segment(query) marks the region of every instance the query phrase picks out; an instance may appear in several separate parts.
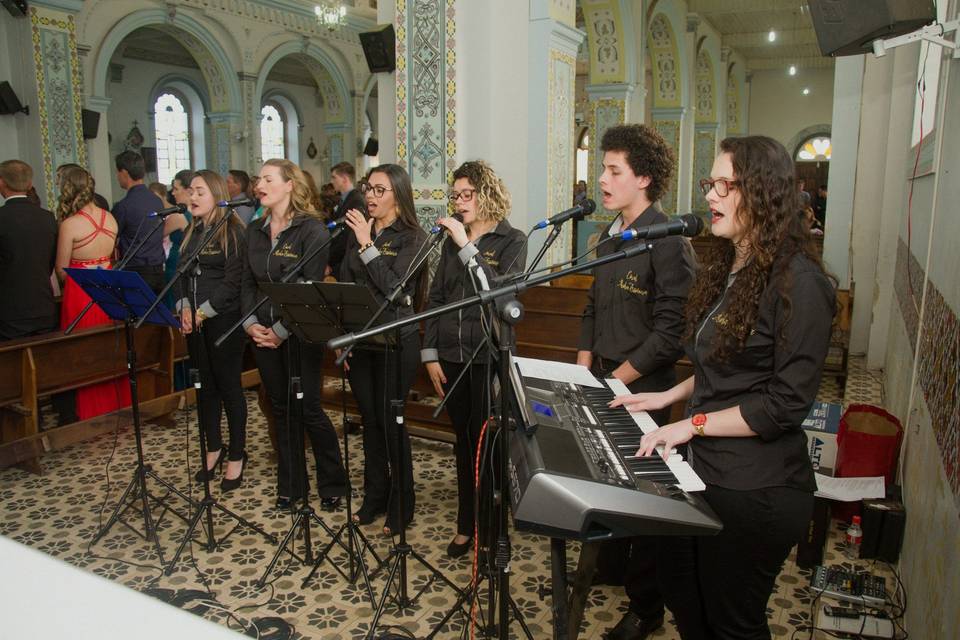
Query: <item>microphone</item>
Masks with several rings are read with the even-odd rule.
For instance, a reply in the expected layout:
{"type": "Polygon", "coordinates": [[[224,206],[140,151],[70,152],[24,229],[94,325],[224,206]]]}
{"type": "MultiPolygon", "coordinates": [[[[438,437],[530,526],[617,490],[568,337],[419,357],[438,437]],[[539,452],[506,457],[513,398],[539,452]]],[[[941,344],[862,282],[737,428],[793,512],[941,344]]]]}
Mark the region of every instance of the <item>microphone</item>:
{"type": "MultiPolygon", "coordinates": [[[[439,232],[446,230],[446,227],[436,224],[430,229],[430,234],[441,234],[437,236],[442,239],[443,235],[439,232]]],[[[462,223],[463,221],[463,216],[459,213],[454,213],[451,217],[462,223]]],[[[437,241],[436,239],[433,241],[437,241]]]]}
{"type": "Polygon", "coordinates": [[[622,240],[630,240],[638,238],[644,238],[650,240],[657,239],[672,235],[682,235],[686,237],[694,237],[700,234],[703,228],[703,220],[695,214],[685,214],[667,222],[650,225],[639,229],[631,229],[618,234],[622,240]]]}
{"type": "Polygon", "coordinates": [[[175,213],[185,213],[187,209],[186,205],[182,204],[176,204],[176,205],[152,212],[148,213],[146,217],[157,217],[164,218],[175,213]]]}
{"type": "Polygon", "coordinates": [[[240,206],[253,206],[255,202],[254,199],[247,196],[242,196],[231,200],[220,201],[215,204],[219,207],[227,207],[234,208],[240,206]]]}
{"type": "Polygon", "coordinates": [[[346,227],[346,218],[344,217],[339,218],[339,219],[326,223],[326,226],[329,231],[332,232],[339,228],[346,227]]]}
{"type": "Polygon", "coordinates": [[[586,216],[590,215],[596,210],[596,204],[592,199],[587,199],[573,207],[542,221],[538,222],[533,228],[535,230],[542,229],[551,225],[560,225],[572,218],[576,220],[581,220],[586,216]]]}

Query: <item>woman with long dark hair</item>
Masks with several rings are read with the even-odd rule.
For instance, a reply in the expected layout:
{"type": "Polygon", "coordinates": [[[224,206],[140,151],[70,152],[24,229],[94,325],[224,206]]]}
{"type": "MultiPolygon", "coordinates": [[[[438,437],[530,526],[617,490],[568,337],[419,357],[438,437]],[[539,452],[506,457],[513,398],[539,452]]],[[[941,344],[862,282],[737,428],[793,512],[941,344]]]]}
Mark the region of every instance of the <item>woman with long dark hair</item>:
{"type": "MultiPolygon", "coordinates": [[[[451,216],[442,218],[437,223],[448,230],[449,238],[443,242],[441,256],[430,288],[428,308],[438,307],[475,294],[478,289],[476,269],[481,268],[490,284],[495,276],[522,270],[525,263],[524,233],[512,227],[506,219],[510,212],[510,195],[502,181],[489,165],[481,161],[470,161],[461,165],[453,174],[454,180],[449,198],[453,209],[463,220],[451,216]]],[[[483,348],[447,401],[446,408],[457,436],[454,446],[457,473],[458,503],[456,535],[447,548],[447,554],[454,558],[467,552],[475,530],[475,455],[481,428],[490,411],[490,374],[487,351],[483,348]]],[[[421,356],[437,395],[443,398],[465,367],[474,351],[485,338],[480,308],[475,307],[427,320],[421,356]]],[[[479,526],[485,533],[486,522],[479,526]]]]}
{"type": "Polygon", "coordinates": [[[763,136],[724,139],[709,178],[700,183],[710,209],[712,234],[725,240],[707,258],[691,292],[687,308],[686,352],[694,367],[694,375],[667,391],[620,397],[613,402],[634,410],[656,410],[687,399],[688,417],[644,435],[637,455],[652,455],[659,445],[666,456],[672,447],[688,442],[690,463],[707,486],[704,497],[723,522],[720,535],[674,540],[675,553],[688,557],[695,575],[676,576],[664,595],[684,638],[770,638],[765,610],[777,575],[792,546],[803,537],[812,511],[815,482],[802,423],[816,396],[829,341],[835,302],[834,289],[823,268],[803,220],[792,158],[780,143],[763,136]],[[683,595],[671,603],[671,592],[683,595]],[[678,592],[677,579],[686,586],[678,592]]]}
{"type": "Polygon", "coordinates": [[[236,332],[219,347],[214,344],[217,338],[238,320],[240,313],[240,286],[246,259],[243,223],[225,208],[215,204],[228,198],[225,181],[215,172],[201,169],[190,181],[189,210],[192,218],[182,241],[178,269],[197,251],[206,235],[227,215],[229,219],[206,245],[199,256],[199,273],[195,282],[195,290],[189,273],[178,282],[180,295],[176,306],[180,314],[182,332],[187,335],[191,364],[199,370],[201,385],[198,401],[207,447],[205,467],[196,473],[197,482],[212,478],[217,468],[227,459],[227,467],[221,483],[221,490],[230,491],[240,486],[246,461],[245,440],[247,409],[241,382],[243,354],[246,340],[242,333],[236,332]],[[224,445],[221,434],[221,416],[226,413],[229,432],[229,447],[224,445]]]}
{"type": "MultiPolygon", "coordinates": [[[[254,342],[254,355],[269,398],[277,429],[278,471],[276,508],[288,509],[309,496],[303,495],[305,480],[301,466],[297,461],[303,446],[300,416],[289,403],[295,401],[302,402],[302,428],[310,438],[317,471],[317,489],[324,510],[335,510],[346,490],[346,477],[335,430],[321,403],[321,378],[322,346],[304,343],[292,335],[281,319],[280,310],[268,302],[244,322],[245,330],[254,342]],[[291,380],[297,367],[301,380],[302,400],[293,399],[291,380]]],[[[265,208],[264,217],[252,222],[247,232],[247,261],[242,284],[243,308],[252,309],[260,295],[257,282],[279,282],[300,258],[329,239],[329,232],[311,205],[311,194],[302,170],[296,164],[284,159],[270,159],[263,164],[257,183],[257,195],[265,208]]],[[[329,251],[325,249],[302,266],[296,280],[322,281],[329,251]]]]}
{"type": "MultiPolygon", "coordinates": [[[[359,406],[363,424],[364,470],[364,500],[354,517],[357,522],[368,525],[381,513],[388,513],[384,530],[390,536],[412,520],[415,501],[409,435],[404,430],[402,446],[398,446],[396,425],[390,413],[390,399],[404,400],[414,381],[419,363],[419,333],[416,325],[408,325],[401,330],[401,344],[385,354],[382,349],[355,348],[347,362],[351,388],[359,406]],[[403,514],[399,508],[400,474],[403,474],[403,514]],[[400,378],[396,375],[398,349],[400,361],[400,378]]],[[[352,233],[347,244],[339,280],[366,285],[379,303],[383,302],[409,271],[425,236],[417,220],[409,174],[399,165],[385,164],[372,169],[362,188],[370,218],[357,208],[347,211],[345,221],[352,233]]],[[[381,319],[386,321],[410,316],[419,307],[425,292],[426,268],[409,279],[406,286],[381,319]]]]}

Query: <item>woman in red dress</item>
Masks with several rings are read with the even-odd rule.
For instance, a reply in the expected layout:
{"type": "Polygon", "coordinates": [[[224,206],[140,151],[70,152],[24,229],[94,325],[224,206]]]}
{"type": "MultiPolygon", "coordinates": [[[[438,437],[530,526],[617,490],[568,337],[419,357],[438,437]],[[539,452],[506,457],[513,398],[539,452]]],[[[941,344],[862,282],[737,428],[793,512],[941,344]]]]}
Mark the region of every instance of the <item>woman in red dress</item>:
{"type": "MultiPolygon", "coordinates": [[[[63,286],[60,328],[67,327],[91,300],[73,279],[66,277],[65,267],[110,269],[118,226],[110,213],[96,205],[94,201],[94,179],[86,170],[76,167],[66,170],[62,176],[60,197],[57,214],[60,219],[56,265],[56,272],[63,286]]],[[[125,378],[121,378],[84,387],[77,390],[76,409],[78,419],[83,420],[130,405],[130,392],[125,378]]],[[[95,304],[78,323],[77,328],[100,326],[113,321],[95,304]]]]}

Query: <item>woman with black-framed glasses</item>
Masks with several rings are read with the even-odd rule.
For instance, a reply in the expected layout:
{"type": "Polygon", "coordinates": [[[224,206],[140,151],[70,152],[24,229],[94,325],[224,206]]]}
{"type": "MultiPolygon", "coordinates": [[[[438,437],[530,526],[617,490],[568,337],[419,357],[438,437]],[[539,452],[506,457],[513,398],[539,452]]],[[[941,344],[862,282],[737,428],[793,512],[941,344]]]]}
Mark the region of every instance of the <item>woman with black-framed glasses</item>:
{"type": "MultiPolygon", "coordinates": [[[[447,229],[449,236],[444,242],[439,263],[430,289],[428,309],[472,296],[480,287],[478,269],[492,286],[493,277],[522,270],[525,263],[524,234],[506,221],[510,208],[510,196],[502,181],[487,164],[480,160],[463,163],[453,174],[454,181],[449,197],[452,209],[463,218],[443,217],[437,223],[447,229]]],[[[480,308],[474,307],[426,321],[424,343],[421,356],[437,394],[442,398],[448,391],[452,394],[445,405],[456,434],[455,449],[458,491],[457,533],[446,550],[454,558],[467,552],[474,534],[475,520],[474,461],[481,428],[490,411],[489,394],[491,376],[486,349],[482,349],[472,364],[468,364],[472,354],[485,337],[480,308]],[[450,385],[468,365],[468,370],[460,384],[451,392],[450,385]]],[[[481,518],[480,528],[485,536],[488,524],[481,518]]],[[[480,494],[487,495],[485,482],[480,494]]]]}
{"type": "MultiPolygon", "coordinates": [[[[398,447],[396,428],[390,409],[390,400],[405,399],[415,379],[418,365],[419,332],[416,324],[401,329],[401,345],[385,354],[382,348],[355,347],[345,364],[353,393],[359,407],[363,423],[364,473],[364,500],[353,517],[359,524],[370,524],[379,514],[387,513],[384,532],[390,536],[412,521],[415,501],[409,435],[404,431],[402,446],[398,447]],[[403,474],[404,513],[400,513],[398,500],[399,474],[403,474]],[[396,379],[396,360],[400,357],[400,380],[396,379]]],[[[366,285],[381,305],[411,268],[425,235],[417,220],[409,174],[399,165],[387,164],[373,168],[361,186],[366,202],[369,219],[359,209],[351,209],[345,215],[345,222],[351,231],[339,276],[340,281],[366,285]]],[[[426,289],[426,267],[411,277],[394,303],[390,305],[381,318],[383,322],[410,316],[419,309],[426,289]]]]}

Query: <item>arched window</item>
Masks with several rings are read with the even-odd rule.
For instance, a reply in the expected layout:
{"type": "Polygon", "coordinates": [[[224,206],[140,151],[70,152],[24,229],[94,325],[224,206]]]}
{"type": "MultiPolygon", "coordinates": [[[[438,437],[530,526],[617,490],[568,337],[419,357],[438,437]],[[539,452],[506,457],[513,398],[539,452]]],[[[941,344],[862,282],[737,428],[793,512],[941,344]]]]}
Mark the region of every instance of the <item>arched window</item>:
{"type": "Polygon", "coordinates": [[[805,140],[798,148],[795,157],[795,161],[817,162],[830,160],[832,155],[832,146],[830,136],[818,135],[805,140]]]}
{"type": "Polygon", "coordinates": [[[579,137],[576,154],[576,164],[575,179],[578,181],[582,180],[586,182],[588,178],[589,144],[590,144],[589,128],[584,127],[581,132],[579,137]]]}
{"type": "Polygon", "coordinates": [[[190,138],[190,117],[185,105],[185,101],[176,91],[164,90],[154,103],[157,164],[157,178],[160,183],[170,184],[174,175],[181,170],[191,167],[190,138]]]}
{"type": "Polygon", "coordinates": [[[284,112],[281,106],[274,102],[269,102],[261,108],[261,154],[264,161],[273,158],[286,158],[286,120],[284,112]]]}

